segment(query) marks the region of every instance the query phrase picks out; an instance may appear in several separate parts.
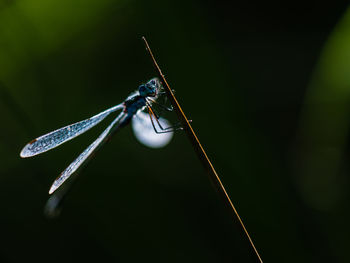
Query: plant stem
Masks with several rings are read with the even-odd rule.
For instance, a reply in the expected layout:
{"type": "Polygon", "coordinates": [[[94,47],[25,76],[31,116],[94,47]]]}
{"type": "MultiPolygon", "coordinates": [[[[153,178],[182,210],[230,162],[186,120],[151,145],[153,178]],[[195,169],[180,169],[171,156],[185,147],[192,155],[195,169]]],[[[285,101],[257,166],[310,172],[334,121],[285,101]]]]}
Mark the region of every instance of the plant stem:
{"type": "Polygon", "coordinates": [[[230,210],[236,218],[237,218],[255,253],[261,263],[263,262],[244,224],[231,200],[213,166],[205,152],[201,144],[183,111],[168,84],[158,64],[155,59],[147,41],[145,37],[142,37],[143,41],[161,80],[170,101],[179,119],[181,124],[189,139],[198,157],[207,171],[209,175],[210,179],[213,184],[215,188],[222,198],[225,204],[230,210]]]}

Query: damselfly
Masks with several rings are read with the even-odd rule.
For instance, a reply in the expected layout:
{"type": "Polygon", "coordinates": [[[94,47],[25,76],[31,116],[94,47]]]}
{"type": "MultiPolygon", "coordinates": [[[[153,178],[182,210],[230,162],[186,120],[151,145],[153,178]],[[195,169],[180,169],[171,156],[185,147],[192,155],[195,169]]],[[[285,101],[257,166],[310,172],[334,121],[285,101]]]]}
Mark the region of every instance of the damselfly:
{"type": "MultiPolygon", "coordinates": [[[[156,77],[146,83],[139,86],[138,90],[133,93],[122,103],[106,110],[92,117],[56,130],[35,139],[28,143],[21,151],[20,156],[25,158],[37,155],[52,149],[72,139],[85,132],[99,123],[110,114],[119,110],[123,110],[100,135],[97,139],[84,150],[57,178],[53,183],[48,193],[51,194],[58,188],[80,167],[87,162],[92,155],[114,132],[132,122],[133,130],[137,139],[145,145],[155,148],[165,146],[171,139],[173,135],[172,132],[176,129],[182,128],[171,127],[165,119],[159,117],[152,107],[152,105],[158,104],[156,101],[158,97],[164,93],[161,83],[156,77]]],[[[159,104],[165,110],[171,111],[172,109],[159,104]]]]}

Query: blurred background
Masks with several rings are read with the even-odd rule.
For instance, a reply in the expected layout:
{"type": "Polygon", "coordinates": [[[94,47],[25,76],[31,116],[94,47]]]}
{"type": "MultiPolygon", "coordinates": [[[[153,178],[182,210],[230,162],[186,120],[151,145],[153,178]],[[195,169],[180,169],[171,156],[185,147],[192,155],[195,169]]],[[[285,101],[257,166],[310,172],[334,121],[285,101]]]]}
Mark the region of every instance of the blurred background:
{"type": "Polygon", "coordinates": [[[350,82],[350,13],[347,1],[198,1],[87,0],[83,1],[51,0],[0,0],[0,217],[1,233],[0,262],[81,262],[90,260],[104,262],[258,262],[247,239],[212,187],[186,136],[179,131],[168,146],[157,150],[146,148],[135,139],[130,127],[125,128],[100,150],[84,170],[64,202],[61,216],[48,220],[43,213],[50,185],[59,173],[97,137],[111,119],[72,141],[50,152],[28,159],[20,159],[19,152],[27,142],[47,132],[91,116],[122,101],[142,83],[157,75],[140,38],[146,36],[171,87],[176,90],[176,95],[213,163],[265,262],[350,262],[349,248],[350,238],[349,144],[350,82]]]}

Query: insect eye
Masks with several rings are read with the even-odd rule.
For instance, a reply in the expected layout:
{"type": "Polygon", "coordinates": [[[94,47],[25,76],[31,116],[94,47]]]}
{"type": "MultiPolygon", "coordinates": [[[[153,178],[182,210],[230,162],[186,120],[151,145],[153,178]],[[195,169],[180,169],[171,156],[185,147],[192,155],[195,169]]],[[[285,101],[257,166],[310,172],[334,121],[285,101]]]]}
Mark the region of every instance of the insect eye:
{"type": "Polygon", "coordinates": [[[145,92],[146,88],[144,85],[141,85],[139,88],[140,93],[141,92],[145,92]]]}

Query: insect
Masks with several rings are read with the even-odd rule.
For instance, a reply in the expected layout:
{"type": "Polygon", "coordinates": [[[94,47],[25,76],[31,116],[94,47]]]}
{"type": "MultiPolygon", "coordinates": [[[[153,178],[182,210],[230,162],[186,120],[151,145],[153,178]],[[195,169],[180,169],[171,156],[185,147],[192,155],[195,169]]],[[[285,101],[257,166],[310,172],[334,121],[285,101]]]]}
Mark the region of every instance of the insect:
{"type": "Polygon", "coordinates": [[[170,141],[173,135],[173,131],[182,128],[174,126],[172,128],[167,120],[159,117],[151,105],[157,105],[168,111],[172,111],[172,108],[168,108],[156,101],[159,96],[165,93],[159,79],[154,78],[144,84],[141,84],[136,91],[129,95],[125,101],[85,120],[66,126],[39,137],[28,143],[21,151],[20,156],[23,158],[31,157],[46,152],[78,136],[98,124],[110,114],[119,110],[123,110],[99,136],[96,140],[85,149],[57,178],[53,183],[48,193],[51,194],[55,191],[80,167],[88,161],[94,152],[108,140],[112,134],[121,128],[132,122],[133,130],[136,138],[144,144],[151,147],[156,148],[164,146],[170,141]]]}

